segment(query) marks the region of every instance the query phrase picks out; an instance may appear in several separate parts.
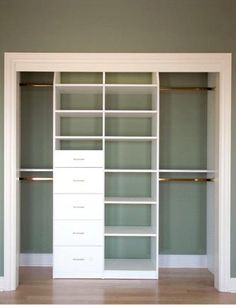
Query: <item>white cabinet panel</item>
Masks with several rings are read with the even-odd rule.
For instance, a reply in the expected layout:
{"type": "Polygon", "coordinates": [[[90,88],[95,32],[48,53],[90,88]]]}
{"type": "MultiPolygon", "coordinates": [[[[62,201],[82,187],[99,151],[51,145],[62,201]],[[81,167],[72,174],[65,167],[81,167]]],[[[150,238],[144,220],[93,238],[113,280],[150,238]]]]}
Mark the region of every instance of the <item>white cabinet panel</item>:
{"type": "Polygon", "coordinates": [[[99,220],[91,220],[93,221],[85,220],[54,220],[54,246],[77,246],[81,245],[83,246],[87,245],[94,246],[99,246],[103,245],[103,233],[104,229],[103,225],[103,221],[99,220]]]}
{"type": "Polygon", "coordinates": [[[53,270],[53,278],[85,278],[94,277],[101,278],[103,271],[103,247],[54,247],[53,260],[54,269],[53,270]]]}
{"type": "Polygon", "coordinates": [[[54,194],[54,202],[53,215],[54,219],[104,219],[104,211],[103,204],[104,196],[99,194],[89,195],[91,194],[54,194]]]}
{"type": "Polygon", "coordinates": [[[90,150],[90,151],[86,150],[76,151],[77,150],[65,151],[61,150],[60,152],[59,150],[54,152],[54,166],[57,167],[103,167],[104,161],[104,156],[103,151],[94,151],[90,150]]]}
{"type": "Polygon", "coordinates": [[[104,187],[104,176],[103,169],[97,168],[55,168],[54,173],[54,193],[103,193],[104,187]]]}

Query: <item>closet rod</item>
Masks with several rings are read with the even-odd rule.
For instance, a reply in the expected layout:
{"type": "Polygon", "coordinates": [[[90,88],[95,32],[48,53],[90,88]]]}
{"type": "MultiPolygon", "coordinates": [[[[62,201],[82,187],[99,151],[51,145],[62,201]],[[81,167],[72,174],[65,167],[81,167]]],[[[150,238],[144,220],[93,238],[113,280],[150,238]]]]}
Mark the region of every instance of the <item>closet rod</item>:
{"type": "Polygon", "coordinates": [[[54,179],[51,177],[20,177],[19,180],[30,181],[51,181],[54,179]]]}
{"type": "Polygon", "coordinates": [[[214,179],[212,178],[159,178],[159,181],[162,182],[214,182],[214,179]]]}
{"type": "Polygon", "coordinates": [[[163,92],[198,92],[211,91],[215,90],[215,87],[160,87],[160,91],[163,92]]]}
{"type": "MultiPolygon", "coordinates": [[[[211,91],[215,89],[214,87],[161,87],[160,90],[162,92],[196,92],[211,91]]],[[[20,83],[20,86],[39,87],[53,87],[53,84],[51,83],[34,83],[28,82],[26,83],[20,83]]]]}
{"type": "Polygon", "coordinates": [[[24,86],[35,87],[53,87],[53,84],[51,83],[34,83],[28,82],[26,83],[20,83],[20,86],[24,86]]]}

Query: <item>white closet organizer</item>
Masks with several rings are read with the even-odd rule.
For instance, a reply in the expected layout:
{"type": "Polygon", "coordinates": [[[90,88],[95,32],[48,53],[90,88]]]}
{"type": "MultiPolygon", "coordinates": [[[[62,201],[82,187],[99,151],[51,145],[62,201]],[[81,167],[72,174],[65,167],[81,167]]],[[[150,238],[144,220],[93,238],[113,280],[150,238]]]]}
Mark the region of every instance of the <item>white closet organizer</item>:
{"type": "MultiPolygon", "coordinates": [[[[159,181],[205,182],[212,181],[214,174],[214,159],[208,164],[209,168],[176,168],[160,169],[159,162],[159,112],[160,92],[170,92],[169,87],[159,87],[159,73],[129,73],[111,72],[89,73],[63,72],[55,74],[53,87],[54,91],[54,226],[54,255],[53,274],[55,278],[149,278],[153,279],[158,278],[159,236],[159,181]],[[172,177],[177,174],[181,178],[172,177]]],[[[173,87],[171,91],[215,92],[213,87],[173,87]]],[[[210,101],[213,95],[209,93],[209,109],[214,106],[210,101]]]]}
{"type": "Polygon", "coordinates": [[[132,83],[132,73],[55,73],[54,84],[54,221],[53,254],[54,258],[53,269],[53,278],[158,278],[158,172],[158,106],[159,86],[157,73],[142,73],[135,83],[132,83]],[[134,219],[127,223],[127,213],[130,215],[137,212],[142,216],[140,222],[134,219]],[[121,77],[125,83],[117,83],[121,77]],[[137,247],[143,250],[137,254],[137,247]]]}
{"type": "MultiPolygon", "coordinates": [[[[96,72],[55,72],[53,86],[53,168],[21,168],[21,172],[27,172],[23,180],[53,180],[53,278],[134,278],[157,279],[159,266],[159,205],[162,197],[159,193],[159,182],[186,182],[196,183],[209,182],[207,188],[207,210],[211,209],[217,191],[213,183],[216,173],[218,158],[216,153],[218,144],[216,138],[218,109],[215,101],[218,97],[217,80],[216,74],[203,74],[196,78],[192,75],[189,83],[186,73],[180,76],[166,73],[96,72]],[[194,148],[188,147],[189,152],[183,154],[187,147],[181,147],[192,141],[173,140],[176,135],[174,123],[176,119],[184,118],[178,114],[178,107],[172,105],[169,112],[168,107],[173,103],[187,103],[185,108],[192,120],[203,120],[205,136],[196,134],[195,140],[199,145],[199,150],[195,153],[194,148]],[[203,112],[196,116],[192,110],[199,109],[199,101],[202,105],[203,112]],[[30,172],[38,172],[40,177],[31,177],[30,172]],[[190,94],[187,99],[182,100],[181,93],[190,94]],[[198,79],[198,88],[191,85],[198,79]],[[207,145],[207,157],[205,152],[200,150],[207,145]],[[49,177],[42,177],[43,172],[48,172],[49,177]],[[181,86],[183,81],[187,82],[187,87],[181,86]],[[174,78],[174,85],[167,83],[174,78]],[[173,111],[175,116],[169,117],[173,111]],[[207,135],[207,143],[203,142],[207,135]],[[49,174],[53,171],[53,179],[49,174]],[[172,125],[168,122],[173,119],[172,125]],[[173,155],[174,150],[178,156],[173,155]],[[168,94],[175,92],[173,96],[168,94]],[[207,82],[209,87],[204,86],[207,82]]],[[[211,234],[212,219],[208,218],[208,234],[211,234]]],[[[209,242],[206,250],[211,252],[213,244],[209,242]]],[[[194,128],[199,128],[199,123],[190,125],[194,128]]],[[[186,138],[193,134],[186,131],[186,138]]],[[[160,223],[163,232],[163,218],[160,223]]],[[[177,129],[177,135],[181,132],[177,129]]]]}

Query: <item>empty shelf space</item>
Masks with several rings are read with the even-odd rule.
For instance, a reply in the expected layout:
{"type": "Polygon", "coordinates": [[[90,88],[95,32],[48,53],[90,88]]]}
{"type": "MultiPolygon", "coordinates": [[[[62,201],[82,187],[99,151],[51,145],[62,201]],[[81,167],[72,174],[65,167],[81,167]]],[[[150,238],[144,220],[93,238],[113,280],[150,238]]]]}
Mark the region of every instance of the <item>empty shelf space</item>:
{"type": "Polygon", "coordinates": [[[103,85],[101,84],[57,84],[56,83],[55,88],[58,93],[65,93],[69,94],[78,93],[90,93],[88,94],[95,93],[102,93],[102,91],[103,85]]]}
{"type": "Polygon", "coordinates": [[[132,270],[136,271],[155,270],[155,264],[149,259],[105,259],[105,270],[132,270]]]}
{"type": "Polygon", "coordinates": [[[114,141],[115,140],[123,140],[132,141],[136,141],[140,140],[145,141],[157,140],[157,137],[153,136],[142,136],[144,137],[140,136],[105,136],[105,140],[109,141],[110,140],[114,141]]]}
{"type": "Polygon", "coordinates": [[[102,84],[103,80],[103,72],[61,72],[61,73],[57,75],[57,82],[61,84],[102,84]]]}
{"type": "Polygon", "coordinates": [[[106,197],[105,200],[105,204],[156,204],[156,202],[153,198],[145,197],[142,198],[138,197],[106,197]]]}
{"type": "Polygon", "coordinates": [[[137,84],[135,85],[144,84],[152,84],[157,83],[157,75],[156,73],[148,72],[105,72],[105,83],[108,84],[128,84],[126,85],[133,84],[137,84]]]}
{"type": "Polygon", "coordinates": [[[155,229],[151,227],[141,226],[106,226],[105,229],[105,236],[156,236],[156,234],[154,230],[155,229]]]}
{"type": "Polygon", "coordinates": [[[102,135],[102,119],[101,115],[99,116],[92,116],[87,117],[83,116],[61,116],[58,118],[58,122],[55,122],[59,124],[59,125],[56,131],[56,136],[73,136],[78,137],[76,136],[89,137],[101,137],[102,135]]]}
{"type": "Polygon", "coordinates": [[[106,94],[132,94],[136,93],[141,94],[151,94],[155,92],[157,92],[158,87],[154,84],[106,84],[105,86],[105,90],[106,94]]]}
{"type": "Polygon", "coordinates": [[[105,116],[108,117],[152,117],[156,115],[157,115],[157,111],[153,110],[106,110],[105,112],[105,116]]]}

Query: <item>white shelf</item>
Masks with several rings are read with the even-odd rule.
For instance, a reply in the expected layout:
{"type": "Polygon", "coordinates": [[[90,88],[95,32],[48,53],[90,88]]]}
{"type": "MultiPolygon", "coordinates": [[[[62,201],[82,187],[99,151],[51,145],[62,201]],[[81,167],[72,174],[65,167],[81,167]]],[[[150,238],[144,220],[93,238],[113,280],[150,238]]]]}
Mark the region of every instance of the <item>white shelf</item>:
{"type": "Polygon", "coordinates": [[[107,83],[106,82],[105,87],[125,87],[130,88],[128,87],[133,88],[144,88],[142,87],[149,88],[156,88],[158,87],[157,84],[147,84],[139,83],[141,84],[136,83],[138,84],[130,83],[132,84],[124,83],[126,84],[122,83],[107,83]]]}
{"type": "Polygon", "coordinates": [[[164,173],[215,173],[215,170],[207,170],[203,169],[205,170],[191,169],[160,169],[159,172],[164,173]]]}
{"type": "Polygon", "coordinates": [[[103,111],[101,110],[57,110],[55,111],[56,115],[57,115],[61,117],[102,117],[103,113],[103,111]]]}
{"type": "Polygon", "coordinates": [[[132,197],[106,197],[105,200],[105,204],[156,204],[156,201],[152,198],[146,197],[148,198],[132,197]]]}
{"type": "Polygon", "coordinates": [[[105,229],[105,236],[156,236],[156,234],[153,228],[152,227],[142,226],[106,226],[105,229]]]}
{"type": "Polygon", "coordinates": [[[151,259],[105,259],[105,270],[134,270],[136,271],[155,270],[155,266],[151,259]]]}
{"type": "Polygon", "coordinates": [[[48,169],[36,168],[21,168],[20,171],[23,172],[53,172],[53,169],[52,168],[48,169]]]}
{"type": "Polygon", "coordinates": [[[151,110],[150,111],[146,110],[106,110],[105,112],[105,116],[108,117],[152,117],[156,115],[157,115],[157,111],[151,110]]]}
{"type": "Polygon", "coordinates": [[[100,136],[56,136],[55,139],[62,140],[80,140],[78,139],[85,140],[102,140],[104,137],[104,139],[109,141],[109,140],[113,141],[115,140],[120,141],[118,140],[136,141],[140,141],[138,140],[146,141],[157,140],[157,137],[143,137],[121,136],[104,136],[106,137],[100,136]]]}
{"type": "Polygon", "coordinates": [[[142,169],[105,169],[104,171],[109,173],[109,172],[113,173],[112,172],[116,173],[115,172],[133,173],[156,173],[157,171],[158,170],[142,169]]]}
{"type": "Polygon", "coordinates": [[[74,94],[78,93],[85,94],[95,94],[99,93],[102,94],[102,90],[103,86],[102,84],[56,84],[55,87],[57,92],[61,93],[70,94],[74,94]]]}
{"type": "Polygon", "coordinates": [[[104,138],[101,136],[56,136],[55,139],[60,140],[101,140],[104,138]]]}
{"type": "MultiPolygon", "coordinates": [[[[104,111],[106,117],[152,117],[157,114],[157,111],[142,111],[136,110],[132,111],[128,110],[119,110],[117,111],[111,110],[104,111]]],[[[57,110],[54,112],[58,115],[63,116],[74,116],[72,117],[81,116],[102,116],[103,112],[103,110],[57,110]]]]}
{"type": "Polygon", "coordinates": [[[157,137],[153,136],[148,137],[144,136],[105,136],[105,140],[110,141],[108,140],[115,141],[123,140],[132,141],[137,141],[141,140],[144,141],[148,141],[157,140],[157,137]]]}

